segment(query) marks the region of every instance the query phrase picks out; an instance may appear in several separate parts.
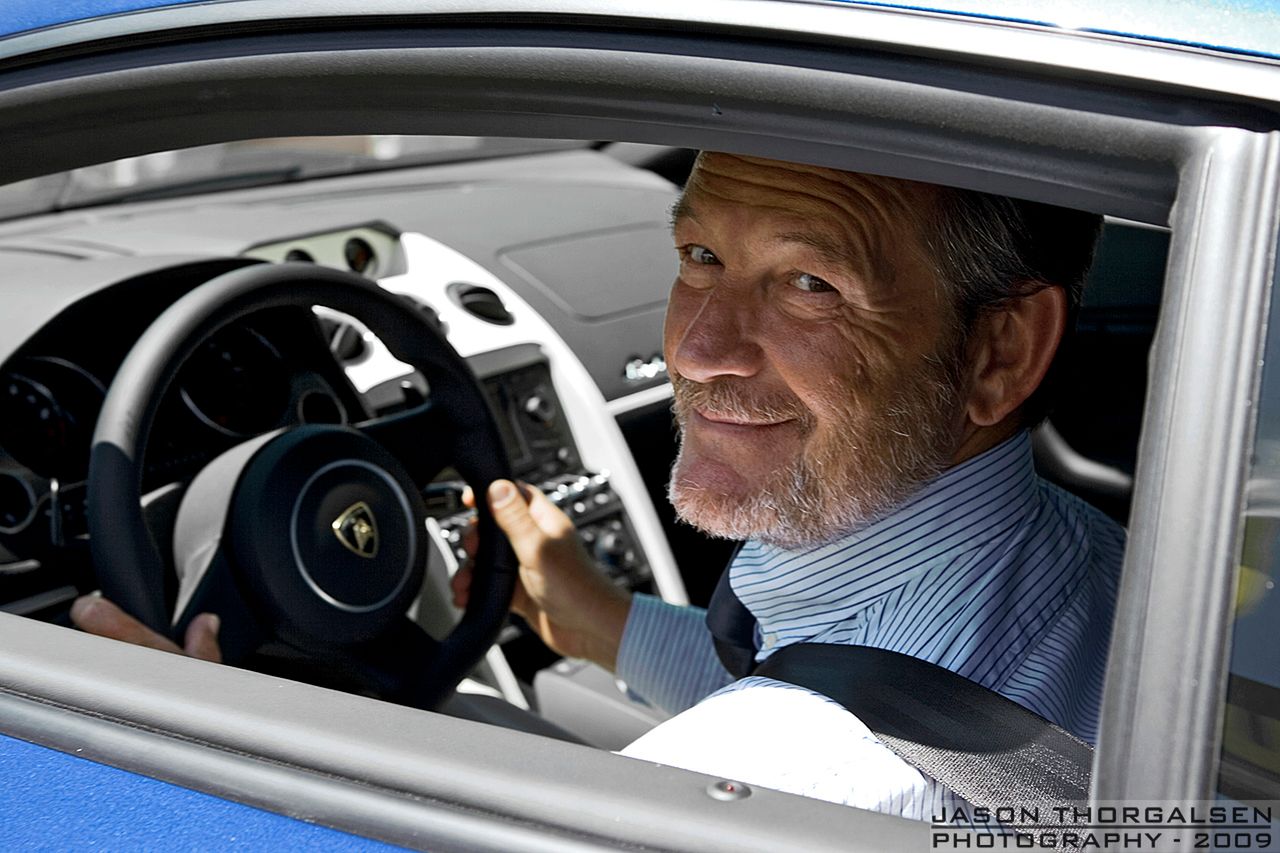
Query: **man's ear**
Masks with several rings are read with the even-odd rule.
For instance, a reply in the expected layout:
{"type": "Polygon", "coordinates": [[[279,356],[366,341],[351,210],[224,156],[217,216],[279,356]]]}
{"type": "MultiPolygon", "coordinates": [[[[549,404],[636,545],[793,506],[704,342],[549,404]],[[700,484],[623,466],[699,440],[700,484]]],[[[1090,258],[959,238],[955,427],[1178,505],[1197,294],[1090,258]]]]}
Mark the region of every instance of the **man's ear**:
{"type": "Polygon", "coordinates": [[[1064,331],[1068,310],[1066,294],[1060,286],[1046,286],[1031,294],[1011,300],[1008,304],[979,318],[974,335],[970,338],[971,368],[967,413],[973,424],[982,427],[993,426],[1005,420],[1034,392],[1046,375],[1064,331]]]}

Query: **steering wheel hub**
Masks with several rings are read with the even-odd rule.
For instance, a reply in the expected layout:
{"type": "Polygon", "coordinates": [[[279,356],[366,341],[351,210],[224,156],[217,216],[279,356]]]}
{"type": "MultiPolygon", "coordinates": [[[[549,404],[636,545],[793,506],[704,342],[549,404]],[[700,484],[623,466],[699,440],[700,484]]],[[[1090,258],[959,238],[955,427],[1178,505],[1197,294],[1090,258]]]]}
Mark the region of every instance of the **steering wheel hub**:
{"type": "Polygon", "coordinates": [[[396,459],[377,443],[357,431],[344,427],[312,426],[288,431],[265,444],[245,466],[232,497],[228,528],[233,567],[271,609],[272,620],[311,640],[333,645],[369,639],[404,612],[420,584],[424,567],[424,513],[420,499],[396,459]]]}
{"type": "Polygon", "coordinates": [[[317,595],[340,609],[361,613],[385,605],[407,580],[410,568],[404,543],[412,538],[413,515],[403,490],[381,469],[357,459],[335,461],[316,472],[295,501],[291,522],[291,544],[297,567],[317,595]],[[339,512],[338,508],[355,498],[353,502],[339,512]],[[388,547],[382,547],[385,535],[388,547]]]}

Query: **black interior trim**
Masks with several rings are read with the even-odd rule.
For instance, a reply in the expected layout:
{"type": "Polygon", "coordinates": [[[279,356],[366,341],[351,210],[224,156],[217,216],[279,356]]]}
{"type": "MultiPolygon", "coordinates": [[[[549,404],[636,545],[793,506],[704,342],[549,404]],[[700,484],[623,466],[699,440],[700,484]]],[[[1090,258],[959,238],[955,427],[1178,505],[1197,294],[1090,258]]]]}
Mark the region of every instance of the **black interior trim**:
{"type": "Polygon", "coordinates": [[[579,136],[739,150],[950,183],[1163,223],[1177,183],[1176,164],[1195,130],[1152,121],[1239,122],[1238,103],[1202,114],[1180,102],[1177,111],[1143,97],[1125,98],[1105,115],[1108,99],[1085,83],[1052,84],[1005,69],[962,69],[909,57],[667,33],[584,31],[569,38],[549,30],[427,28],[271,35],[197,44],[185,42],[54,61],[0,74],[0,117],[11,130],[0,144],[14,179],[146,151],[254,136],[367,132],[462,133],[564,137],[568,119],[579,136]],[[112,134],[85,140],[84,127],[112,126],[112,134]],[[857,138],[828,132],[838,125],[859,127],[857,138]],[[144,99],[152,107],[145,116],[128,108],[144,99]]]}
{"type": "MultiPolygon", "coordinates": [[[[627,19],[624,23],[609,15],[553,15],[517,12],[500,14],[356,15],[227,22],[138,33],[37,51],[0,60],[0,73],[37,68],[46,63],[68,64],[81,59],[110,56],[113,67],[146,67],[165,61],[160,50],[180,47],[187,59],[349,49],[354,35],[365,49],[443,48],[483,46],[600,49],[684,56],[694,54],[723,59],[750,57],[750,61],[881,77],[975,94],[1013,98],[1031,103],[1077,108],[1087,103],[1091,112],[1123,116],[1139,116],[1184,125],[1222,125],[1258,130],[1274,127],[1280,114],[1277,108],[1243,99],[1213,99],[1164,81],[1148,81],[1136,92],[1132,86],[1119,87],[1099,75],[1064,74],[1051,68],[1023,75],[1018,88],[1009,92],[1003,70],[984,62],[917,49],[915,56],[888,52],[867,44],[850,52],[847,38],[768,32],[763,38],[750,27],[711,25],[702,34],[663,19],[627,19]]],[[[15,73],[16,83],[32,82],[15,73]]],[[[1129,44],[1136,51],[1149,46],[1129,44]]]]}

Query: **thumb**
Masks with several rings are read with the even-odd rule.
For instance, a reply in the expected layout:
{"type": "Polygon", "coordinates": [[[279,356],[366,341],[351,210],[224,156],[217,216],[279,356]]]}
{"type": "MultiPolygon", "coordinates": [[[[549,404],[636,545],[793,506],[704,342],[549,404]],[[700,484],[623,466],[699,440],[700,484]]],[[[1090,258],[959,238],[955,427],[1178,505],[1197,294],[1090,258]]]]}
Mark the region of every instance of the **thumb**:
{"type": "Polygon", "coordinates": [[[508,480],[495,480],[488,488],[488,502],[496,522],[507,536],[521,563],[528,564],[536,562],[538,551],[545,535],[530,514],[528,506],[514,483],[508,480]]]}

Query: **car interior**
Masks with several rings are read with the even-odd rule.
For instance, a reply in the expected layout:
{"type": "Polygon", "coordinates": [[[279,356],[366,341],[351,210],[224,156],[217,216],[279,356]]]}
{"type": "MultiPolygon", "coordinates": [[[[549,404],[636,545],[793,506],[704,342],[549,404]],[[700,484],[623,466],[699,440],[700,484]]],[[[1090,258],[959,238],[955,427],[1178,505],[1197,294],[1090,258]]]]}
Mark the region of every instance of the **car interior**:
{"type": "MultiPolygon", "coordinates": [[[[87,481],[92,433],[107,390],[134,342],[181,296],[222,273],[262,264],[314,265],[356,273],[401,296],[463,354],[481,382],[515,476],[539,488],[568,513],[598,565],[622,587],[704,607],[734,545],[677,522],[664,493],[677,442],[661,349],[662,316],[675,265],[666,221],[696,151],[655,146],[466,138],[339,137],[265,140],[158,154],[84,169],[63,178],[67,210],[13,215],[0,228],[14,294],[36,281],[57,283],[24,303],[9,323],[2,380],[8,415],[0,427],[0,606],[7,612],[67,625],[70,601],[100,585],[90,548],[87,481]],[[431,153],[427,164],[386,166],[391,148],[431,153]],[[306,161],[315,177],[277,184],[276,174],[306,161]]],[[[326,306],[286,306],[252,313],[198,344],[158,403],[139,476],[148,526],[162,554],[173,554],[175,518],[194,477],[221,454],[255,436],[305,425],[352,425],[410,410],[432,395],[423,373],[401,362],[362,321],[326,306]]],[[[1125,523],[1167,241],[1163,228],[1111,219],[1098,250],[1055,413],[1035,434],[1036,463],[1042,474],[1125,523]]],[[[446,711],[614,750],[664,718],[596,665],[558,659],[514,616],[446,711]]],[[[420,488],[431,538],[425,577],[409,613],[437,639],[449,633],[462,615],[449,603],[448,578],[467,557],[461,541],[474,514],[460,502],[465,482],[448,464],[420,488]]],[[[246,667],[376,696],[378,684],[334,660],[302,656],[287,642],[257,647],[246,667]]],[[[56,175],[0,193],[9,210],[47,198],[56,175]]],[[[165,612],[179,617],[181,559],[163,574],[165,612]]]]}
{"type": "MultiPolygon", "coordinates": [[[[673,520],[664,489],[676,445],[660,332],[675,263],[667,222],[696,149],[723,150],[942,183],[1107,214],[1054,413],[1034,435],[1037,470],[1130,529],[1092,776],[1096,800],[1208,797],[1222,764],[1224,696],[1236,703],[1237,791],[1269,791],[1266,704],[1227,689],[1241,522],[1253,447],[1256,382],[1274,263],[1276,127],[1272,63],[1106,37],[821,3],[666,4],[661,13],[589,2],[511,12],[500,4],[334,3],[303,16],[286,3],[212,4],[86,23],[0,42],[0,153],[11,185],[0,188],[0,378],[0,713],[9,736],[251,805],[406,845],[459,849],[899,849],[925,842],[927,826],[763,789],[726,798],[722,780],[609,754],[662,719],[607,672],[553,655],[496,606],[514,568],[482,509],[477,520],[489,575],[485,607],[458,613],[446,590],[472,516],[462,502],[462,481],[511,473],[553,497],[615,583],[678,603],[706,604],[732,548],[673,520]],[[280,535],[276,482],[303,501],[312,481],[295,459],[340,433],[359,469],[380,444],[393,449],[405,471],[383,480],[393,520],[422,517],[426,543],[370,588],[306,570],[300,544],[280,535]],[[68,630],[70,601],[98,587],[163,629],[234,590],[239,667],[217,666],[68,630]],[[298,563],[295,588],[333,605],[323,618],[263,607],[298,597],[263,574],[243,583],[264,594],[250,603],[227,578],[226,554],[271,547],[266,564],[298,563]],[[406,662],[423,656],[462,684],[438,715],[421,712],[443,700],[406,662]],[[332,629],[354,652],[298,647],[332,629]],[[229,503],[225,483],[243,469],[257,485],[229,503]],[[231,510],[257,535],[218,537],[231,510]],[[255,633],[251,626],[288,624],[308,630],[255,633]],[[99,427],[120,452],[94,451],[99,427]]],[[[371,514],[351,502],[327,533],[335,563],[373,557],[371,514]]],[[[1269,610],[1258,609],[1256,637],[1269,638],[1269,610]]]]}

